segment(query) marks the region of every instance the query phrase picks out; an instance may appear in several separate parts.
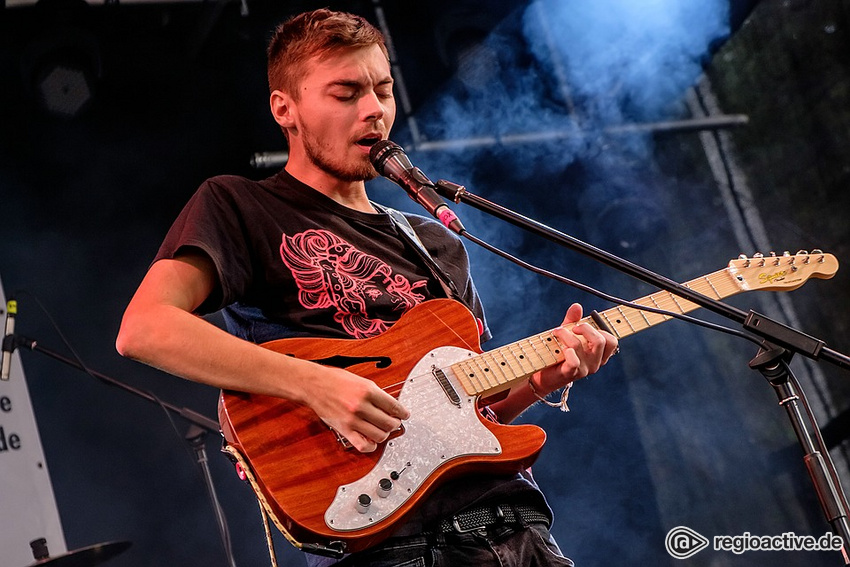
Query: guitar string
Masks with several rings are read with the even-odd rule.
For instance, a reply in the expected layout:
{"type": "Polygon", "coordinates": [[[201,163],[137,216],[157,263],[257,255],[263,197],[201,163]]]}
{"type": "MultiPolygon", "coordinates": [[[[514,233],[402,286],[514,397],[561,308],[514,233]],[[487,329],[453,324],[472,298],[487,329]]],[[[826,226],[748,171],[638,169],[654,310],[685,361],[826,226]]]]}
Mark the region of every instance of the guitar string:
{"type": "MultiPolygon", "coordinates": [[[[547,348],[543,337],[549,332],[545,332],[525,339],[476,356],[458,363],[473,364],[483,372],[491,368],[484,358],[488,355],[495,360],[495,355],[505,358],[505,353],[511,354],[506,371],[503,365],[495,364],[507,380],[500,382],[503,384],[516,379],[524,378],[535,371],[532,363],[530,373],[525,372],[522,361],[530,362],[523,346],[523,342],[530,346],[541,362],[545,363],[540,354],[540,349],[547,348]],[[510,358],[523,370],[522,375],[518,374],[511,363],[510,358]],[[512,351],[516,348],[520,349],[521,356],[512,351]],[[512,379],[508,376],[507,371],[515,375],[512,379]],[[539,342],[540,346],[534,345],[535,341],[539,342]]],[[[664,316],[633,309],[614,308],[620,313],[621,324],[625,324],[633,332],[653,326],[667,320],[664,316]],[[642,324],[631,319],[636,315],[631,311],[636,311],[642,320],[642,324]],[[652,322],[648,316],[659,317],[658,321],[652,322]]],[[[651,301],[652,305],[662,309],[686,312],[693,303],[682,300],[677,301],[673,294],[666,292],[657,292],[646,297],[643,301],[651,301]],[[679,302],[685,302],[686,308],[679,302]]],[[[690,288],[704,294],[710,290],[721,299],[722,294],[717,291],[726,293],[738,289],[731,285],[719,283],[715,286],[707,282],[697,282],[690,288]]],[[[382,389],[389,394],[398,396],[407,379],[386,386],[382,389]]],[[[493,385],[484,373],[481,378],[474,377],[480,385],[479,389],[486,390],[493,385]]],[[[431,373],[426,373],[414,378],[428,378],[431,373]]],[[[590,322],[591,318],[585,318],[575,324],[590,322]]]]}
{"type": "MultiPolygon", "coordinates": [[[[612,323],[618,336],[622,337],[667,321],[669,317],[663,315],[625,306],[619,306],[604,312],[606,320],[612,323]],[[608,315],[609,311],[617,311],[621,316],[612,321],[608,315]],[[635,321],[634,316],[638,316],[643,321],[635,321]]],[[[703,276],[683,285],[703,295],[710,296],[714,295],[719,300],[744,291],[728,268],[703,276]],[[728,278],[718,278],[722,274],[729,276],[728,278]]],[[[659,291],[634,301],[636,305],[676,312],[683,314],[698,308],[698,305],[667,291],[659,291]]],[[[502,356],[507,352],[516,357],[512,351],[514,347],[522,348],[521,341],[477,356],[470,360],[457,362],[474,363],[480,367],[479,360],[488,354],[496,361],[494,357],[498,354],[502,356]]],[[[407,379],[381,388],[392,395],[398,396],[407,379]]],[[[590,318],[585,318],[576,323],[590,322],[590,318]]],[[[428,374],[424,374],[417,378],[427,378],[428,374]]],[[[522,368],[520,360],[514,361],[522,368]]],[[[509,360],[510,371],[514,372],[509,360]]],[[[526,377],[517,375],[517,379],[526,377]]],[[[499,368],[503,373],[505,369],[499,368]]]]}

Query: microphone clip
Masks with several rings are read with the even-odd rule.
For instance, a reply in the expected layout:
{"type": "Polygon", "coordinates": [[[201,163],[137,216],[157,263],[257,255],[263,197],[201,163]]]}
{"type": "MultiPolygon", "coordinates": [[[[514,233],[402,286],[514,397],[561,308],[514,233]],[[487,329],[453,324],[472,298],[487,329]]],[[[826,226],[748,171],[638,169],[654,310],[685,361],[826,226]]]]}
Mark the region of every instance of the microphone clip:
{"type": "Polygon", "coordinates": [[[468,192],[465,186],[457,184],[447,180],[438,180],[434,186],[438,194],[452,201],[456,204],[460,204],[464,197],[468,192]]]}

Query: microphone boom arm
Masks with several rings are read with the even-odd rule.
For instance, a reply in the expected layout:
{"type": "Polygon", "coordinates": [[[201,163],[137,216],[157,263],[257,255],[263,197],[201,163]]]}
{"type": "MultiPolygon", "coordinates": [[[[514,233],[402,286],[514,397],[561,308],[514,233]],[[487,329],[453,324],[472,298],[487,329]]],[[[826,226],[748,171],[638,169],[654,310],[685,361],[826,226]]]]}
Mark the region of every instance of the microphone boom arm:
{"type": "Polygon", "coordinates": [[[464,203],[558,244],[579,252],[644,282],[681,297],[740,324],[746,329],[776,344],[814,359],[822,358],[842,368],[850,369],[850,357],[826,347],[824,342],[815,340],[810,336],[752,311],[746,312],[713,299],[647,269],[520,214],[468,191],[465,187],[446,180],[438,180],[435,185],[437,193],[456,203],[464,203]]]}

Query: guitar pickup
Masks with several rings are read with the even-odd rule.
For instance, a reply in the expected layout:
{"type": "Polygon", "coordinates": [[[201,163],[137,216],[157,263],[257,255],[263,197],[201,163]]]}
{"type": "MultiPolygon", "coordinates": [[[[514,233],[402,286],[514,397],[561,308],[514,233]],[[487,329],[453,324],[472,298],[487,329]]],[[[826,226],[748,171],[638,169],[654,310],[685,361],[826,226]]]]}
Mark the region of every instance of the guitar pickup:
{"type": "Polygon", "coordinates": [[[455,389],[442,369],[433,365],[431,369],[432,374],[436,379],[443,390],[453,405],[457,407],[461,407],[461,401],[455,389]]]}

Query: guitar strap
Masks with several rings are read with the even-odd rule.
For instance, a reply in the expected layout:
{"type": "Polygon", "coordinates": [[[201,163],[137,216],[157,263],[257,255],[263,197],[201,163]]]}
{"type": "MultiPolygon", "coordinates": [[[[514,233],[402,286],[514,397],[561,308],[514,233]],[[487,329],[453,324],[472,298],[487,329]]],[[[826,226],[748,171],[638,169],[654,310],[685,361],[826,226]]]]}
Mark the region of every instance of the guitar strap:
{"type": "Polygon", "coordinates": [[[417,254],[421,259],[432,275],[441,285],[447,297],[458,301],[466,305],[453,282],[446,272],[438,265],[421,241],[406,217],[400,212],[394,209],[373,202],[372,204],[379,212],[383,212],[389,215],[402,238],[417,254]]]}
{"type": "Polygon", "coordinates": [[[259,506],[270,559],[271,567],[278,567],[277,556],[270,527],[269,519],[271,518],[277,528],[294,547],[301,549],[302,545],[293,538],[285,528],[271,509],[259,486],[256,481],[251,468],[237,448],[224,441],[222,448],[222,452],[230,453],[232,459],[240,466],[245,478],[250,484],[257,498],[259,506]]]}

